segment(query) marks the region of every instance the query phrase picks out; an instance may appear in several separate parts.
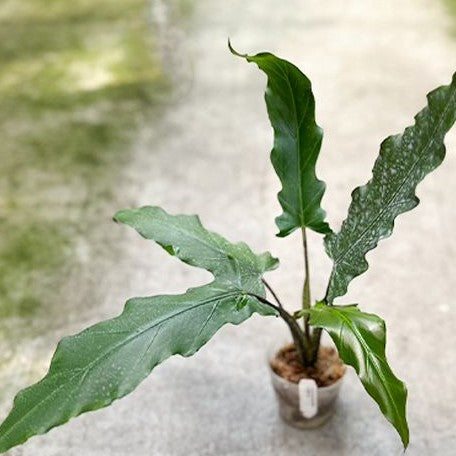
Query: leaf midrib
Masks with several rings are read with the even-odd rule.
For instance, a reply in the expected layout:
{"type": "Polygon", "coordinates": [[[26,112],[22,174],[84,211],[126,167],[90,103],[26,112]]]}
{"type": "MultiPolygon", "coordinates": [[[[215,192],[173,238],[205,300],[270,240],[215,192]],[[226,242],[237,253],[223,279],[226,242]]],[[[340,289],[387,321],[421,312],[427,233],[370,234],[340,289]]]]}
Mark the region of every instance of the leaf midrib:
{"type": "MultiPolygon", "coordinates": [[[[215,235],[215,245],[208,243],[204,238],[200,238],[199,236],[194,234],[190,231],[184,230],[178,225],[173,225],[173,228],[177,231],[206,246],[211,250],[218,253],[220,258],[221,257],[227,260],[229,259],[226,251],[223,250],[217,243],[222,239],[218,239],[217,235],[211,231],[207,231],[213,240],[215,235]]],[[[247,256],[243,254],[243,258],[249,266],[249,272],[253,274],[260,274],[265,271],[260,271],[255,268],[255,264],[252,258],[247,258],[247,256]]],[[[186,258],[181,257],[178,255],[173,255],[175,256],[183,261],[189,265],[188,261],[192,261],[194,259],[187,255],[186,258]]],[[[219,271],[212,270],[210,272],[215,276],[213,277],[218,277],[219,271]]],[[[237,256],[232,256],[231,260],[232,259],[239,263],[237,256]]],[[[194,264],[190,264],[196,267],[201,267],[194,264]]],[[[240,274],[237,274],[237,278],[240,279],[240,274]]],[[[233,246],[237,246],[240,244],[237,243],[233,246]]],[[[201,224],[197,218],[197,220],[202,228],[201,224]]],[[[205,258],[208,259],[213,259],[211,258],[205,258]]],[[[153,238],[150,239],[154,240],[153,238]]]]}
{"type": "MultiPolygon", "coordinates": [[[[299,221],[301,227],[305,225],[303,217],[305,211],[302,192],[301,166],[300,147],[300,123],[303,123],[298,120],[296,103],[296,99],[290,81],[288,74],[283,67],[279,66],[274,70],[278,76],[282,78],[286,82],[292,103],[294,123],[296,134],[292,135],[295,143],[295,152],[297,156],[297,173],[298,193],[300,212],[299,214],[295,214],[295,210],[288,209],[288,212],[295,215],[299,221]]],[[[307,112],[309,102],[308,98],[304,111],[303,118],[304,118],[307,112]]],[[[291,204],[287,202],[287,207],[291,204]]]]}
{"type": "MultiPolygon", "coordinates": [[[[377,357],[373,354],[371,357],[369,347],[365,342],[363,337],[356,326],[353,326],[352,321],[340,312],[335,312],[343,320],[344,324],[351,328],[352,332],[355,334],[356,338],[362,347],[365,353],[366,353],[366,357],[370,359],[370,364],[373,366],[374,370],[383,383],[381,383],[385,392],[386,392],[389,398],[395,413],[395,415],[400,423],[400,414],[394,399],[391,394],[389,390],[385,385],[387,381],[377,363],[378,361],[377,357]]],[[[335,310],[334,307],[329,309],[335,310]]]]}
{"type": "MultiPolygon", "coordinates": [[[[434,139],[434,135],[436,131],[440,128],[447,113],[450,105],[452,103],[455,92],[453,92],[449,99],[445,108],[429,140],[426,145],[422,150],[422,152],[414,163],[412,167],[407,174],[405,178],[389,200],[385,208],[381,210],[379,214],[373,220],[363,231],[354,243],[351,243],[348,248],[335,259],[334,260],[334,265],[340,264],[340,260],[346,256],[360,241],[375,223],[381,218],[392,202],[408,180],[411,174],[415,169],[415,168],[418,163],[423,157],[427,151],[434,139]]],[[[333,272],[334,274],[335,266],[333,268],[333,272]]],[[[401,139],[402,139],[404,135],[401,135],[401,139]]]]}
{"type": "MultiPolygon", "coordinates": [[[[295,151],[297,155],[297,171],[298,191],[300,207],[301,212],[298,216],[301,226],[305,226],[304,215],[305,211],[302,190],[301,168],[300,133],[300,121],[299,123],[297,113],[296,100],[294,94],[288,75],[282,67],[280,67],[282,72],[285,74],[285,79],[291,96],[293,111],[294,122],[296,130],[295,143],[295,151]]],[[[309,103],[309,99],[307,99],[306,106],[303,112],[303,119],[307,112],[308,107],[309,103]]]]}
{"type": "Polygon", "coordinates": [[[197,305],[183,309],[176,313],[168,316],[148,327],[136,333],[120,343],[116,345],[102,355],[91,362],[84,368],[78,368],[77,373],[69,377],[68,381],[67,381],[49,394],[46,398],[40,401],[30,409],[3,434],[0,438],[4,438],[8,435],[34,411],[39,406],[45,403],[50,399],[77,376],[80,374],[81,370],[84,370],[82,377],[85,378],[87,374],[92,368],[96,364],[101,360],[109,356],[114,351],[120,348],[134,340],[150,330],[172,318],[176,317],[188,311],[196,309],[204,305],[211,303],[215,301],[224,299],[228,297],[236,295],[240,293],[237,291],[235,292],[228,292],[223,294],[206,300],[197,304],[197,305]]]}

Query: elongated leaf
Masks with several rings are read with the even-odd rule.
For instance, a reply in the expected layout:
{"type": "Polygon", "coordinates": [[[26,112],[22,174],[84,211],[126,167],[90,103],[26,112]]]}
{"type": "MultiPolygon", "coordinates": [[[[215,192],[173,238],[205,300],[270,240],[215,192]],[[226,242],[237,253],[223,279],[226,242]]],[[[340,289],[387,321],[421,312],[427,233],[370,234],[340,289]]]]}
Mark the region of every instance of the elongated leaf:
{"type": "Polygon", "coordinates": [[[275,310],[257,300],[253,295],[266,295],[260,278],[265,271],[276,266],[278,262],[268,254],[256,255],[244,244],[231,244],[219,236],[204,229],[197,217],[171,216],[160,209],[150,208],[122,211],[116,218],[134,226],[144,235],[157,241],[185,262],[207,268],[217,276],[211,284],[188,290],[185,294],[130,299],[127,303],[124,312],[116,318],[95,325],[74,336],[63,339],[56,350],[48,373],[41,381],[19,393],[15,399],[13,409],[0,427],[0,452],[4,452],[34,435],[41,434],[79,414],[104,407],[132,391],[152,370],[155,366],[174,354],[190,356],[205,344],[221,326],[228,323],[239,324],[256,312],[262,315],[275,315],[275,310]],[[192,256],[202,253],[200,262],[192,256]]]}
{"type": "Polygon", "coordinates": [[[392,372],[387,362],[385,353],[386,333],[384,321],[375,315],[361,312],[355,305],[345,306],[329,306],[319,302],[315,307],[310,310],[310,324],[315,327],[323,328],[329,333],[337,347],[341,358],[345,363],[354,367],[364,387],[370,396],[376,401],[385,417],[392,423],[401,437],[404,447],[407,447],[409,440],[409,432],[406,417],[406,405],[407,391],[405,386],[392,372]]]}
{"type": "Polygon", "coordinates": [[[334,261],[327,292],[326,301],[331,303],[335,297],[345,295],[350,280],[368,270],[368,264],[365,258],[366,253],[377,246],[380,239],[390,236],[394,226],[394,219],[400,214],[414,208],[419,202],[415,192],[418,183],[444,160],[445,152],[444,137],[456,121],[456,72],[449,86],[443,86],[428,94],[428,106],[416,115],[414,125],[405,129],[404,134],[389,137],[382,143],[380,155],[374,165],[372,178],[366,185],[356,188],[352,194],[352,201],[346,218],[339,233],[326,235],[325,242],[327,253],[334,261]]]}
{"type": "MultiPolygon", "coordinates": [[[[144,238],[154,240],[168,252],[188,264],[205,269],[214,274],[217,279],[237,284],[241,289],[244,284],[249,285],[258,281],[258,275],[268,270],[276,269],[279,261],[267,253],[256,256],[245,243],[232,244],[217,234],[206,230],[202,225],[198,217],[194,215],[169,215],[162,209],[158,207],[147,206],[139,209],[128,209],[120,211],[113,217],[117,221],[129,225],[138,231],[144,238]]],[[[264,289],[262,285],[256,290],[260,293],[264,289]]]]}
{"type": "Polygon", "coordinates": [[[299,227],[307,227],[317,232],[326,234],[332,232],[325,220],[325,212],[320,206],[325,189],[325,183],[317,179],[315,171],[316,163],[320,151],[323,134],[322,129],[315,123],[315,102],[309,79],[294,65],[269,53],[262,53],[252,56],[239,54],[230,47],[233,53],[245,58],[249,62],[254,62],[268,77],[265,99],[269,116],[274,132],[274,146],[271,153],[271,161],[282,184],[282,190],[277,194],[284,213],[275,219],[280,232],[278,236],[285,237],[299,227]]]}

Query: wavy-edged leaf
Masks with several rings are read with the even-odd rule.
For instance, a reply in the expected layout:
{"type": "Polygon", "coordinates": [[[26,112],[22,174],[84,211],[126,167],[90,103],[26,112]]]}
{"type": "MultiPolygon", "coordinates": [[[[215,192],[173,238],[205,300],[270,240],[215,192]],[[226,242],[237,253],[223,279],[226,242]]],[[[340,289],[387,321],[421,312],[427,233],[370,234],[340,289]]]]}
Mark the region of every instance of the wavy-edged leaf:
{"type": "Polygon", "coordinates": [[[310,324],[315,327],[322,328],[328,332],[336,345],[341,358],[345,363],[354,367],[364,387],[370,396],[376,401],[385,417],[393,424],[400,436],[404,446],[407,447],[409,440],[409,433],[406,416],[406,405],[407,391],[405,385],[393,373],[388,365],[385,353],[386,333],[384,321],[376,315],[361,312],[356,305],[342,306],[329,306],[323,303],[319,303],[308,311],[310,315],[310,324]]]}
{"type": "Polygon", "coordinates": [[[315,103],[310,80],[293,64],[270,53],[260,53],[253,56],[241,55],[229,47],[233,53],[244,58],[249,62],[254,62],[268,77],[265,97],[269,118],[274,131],[274,146],[271,153],[271,161],[282,184],[282,190],[277,194],[284,213],[275,219],[280,232],[278,236],[285,237],[299,227],[307,227],[317,232],[325,234],[332,232],[325,220],[326,213],[320,206],[326,185],[316,177],[315,167],[322,143],[323,131],[315,122],[315,103]]]}
{"type": "MultiPolygon", "coordinates": [[[[120,211],[114,216],[114,220],[130,226],[137,230],[140,235],[147,239],[153,240],[163,247],[169,253],[176,256],[182,261],[190,265],[202,268],[207,270],[220,280],[237,283],[241,288],[245,282],[258,281],[258,274],[274,269],[278,266],[278,260],[274,258],[268,253],[257,255],[244,243],[230,243],[218,234],[206,230],[202,225],[198,216],[194,215],[170,215],[158,206],[146,206],[138,209],[127,209],[120,211]]],[[[262,284],[260,291],[263,290],[262,284]]]]}
{"type": "Polygon", "coordinates": [[[418,183],[429,173],[442,163],[445,155],[444,137],[456,120],[456,72],[450,85],[439,87],[428,95],[428,106],[415,116],[415,124],[405,129],[404,134],[389,137],[382,144],[379,156],[374,165],[372,178],[366,185],[356,188],[352,194],[352,201],[346,218],[339,233],[325,236],[326,253],[333,259],[333,267],[325,300],[330,304],[337,296],[345,295],[350,281],[367,270],[368,266],[365,256],[367,252],[376,247],[380,239],[390,236],[394,226],[394,219],[399,215],[414,208],[420,202],[415,193],[418,183]]]}
{"type": "Polygon", "coordinates": [[[128,301],[122,314],[116,318],[95,325],[76,335],[62,339],[54,355],[48,374],[38,383],[22,391],[16,396],[12,410],[0,427],[0,453],[24,442],[31,436],[44,433],[82,413],[104,407],[132,391],[152,370],[155,366],[174,354],[190,356],[205,344],[220,327],[228,323],[239,324],[256,312],[262,315],[275,315],[276,311],[251,295],[265,296],[265,291],[261,279],[263,273],[278,264],[269,254],[256,255],[244,244],[231,244],[219,236],[203,229],[197,217],[173,216],[158,208],[148,208],[123,211],[117,215],[117,219],[133,226],[146,237],[154,239],[187,263],[206,268],[215,274],[216,279],[208,285],[190,289],[182,295],[166,295],[132,299],[128,301]],[[201,261],[196,260],[197,252],[201,252],[201,261]]]}

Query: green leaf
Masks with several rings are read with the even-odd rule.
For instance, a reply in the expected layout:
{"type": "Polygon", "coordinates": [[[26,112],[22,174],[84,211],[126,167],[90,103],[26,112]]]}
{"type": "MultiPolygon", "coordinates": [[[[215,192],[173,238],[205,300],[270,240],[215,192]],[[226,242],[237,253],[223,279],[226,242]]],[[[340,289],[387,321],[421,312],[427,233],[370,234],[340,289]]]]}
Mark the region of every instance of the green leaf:
{"type": "Polygon", "coordinates": [[[192,289],[181,295],[166,295],[132,299],[128,301],[122,314],[116,318],[95,325],[60,342],[52,360],[49,372],[41,381],[16,395],[12,411],[0,426],[0,453],[24,442],[31,436],[44,433],[82,413],[104,407],[134,390],[155,366],[175,354],[190,356],[198,350],[226,323],[239,324],[256,312],[262,315],[276,315],[276,311],[251,295],[266,296],[261,279],[263,273],[278,264],[269,254],[256,255],[244,244],[231,244],[221,237],[204,229],[197,217],[171,216],[159,208],[147,207],[142,209],[121,211],[115,218],[135,227],[141,234],[158,242],[170,252],[189,264],[206,268],[217,277],[212,283],[192,289]],[[202,256],[197,259],[198,251],[202,256]]]}
{"type": "Polygon", "coordinates": [[[315,327],[322,328],[328,332],[336,345],[341,358],[345,363],[354,367],[364,387],[370,396],[376,401],[385,417],[393,424],[400,436],[404,446],[407,447],[409,440],[409,432],[406,417],[406,405],[407,391],[405,385],[392,372],[387,362],[385,353],[386,333],[384,321],[376,315],[361,312],[356,305],[342,306],[329,306],[321,302],[309,310],[310,324],[315,327]]]}
{"type": "Polygon", "coordinates": [[[365,256],[368,251],[376,247],[380,239],[390,236],[394,226],[394,219],[400,214],[410,210],[418,205],[419,200],[415,194],[417,184],[443,161],[445,154],[444,137],[456,121],[456,72],[450,85],[441,87],[428,94],[428,106],[415,116],[415,124],[405,129],[404,134],[389,137],[382,144],[379,156],[374,165],[372,178],[366,185],[356,188],[352,194],[352,201],[346,218],[339,233],[326,235],[325,244],[327,253],[334,261],[325,300],[330,303],[338,296],[344,295],[351,280],[369,269],[365,256]]]}
{"type": "Polygon", "coordinates": [[[325,220],[325,212],[320,206],[325,189],[325,183],[317,179],[315,169],[322,142],[323,130],[315,123],[315,102],[309,79],[294,65],[269,53],[261,53],[254,56],[242,55],[238,53],[230,46],[231,51],[236,55],[243,57],[249,62],[254,62],[268,77],[265,99],[270,121],[274,131],[274,146],[271,153],[271,161],[282,184],[282,190],[277,194],[284,213],[275,219],[280,232],[278,236],[285,237],[299,227],[307,227],[317,232],[326,234],[332,232],[325,220]]]}
{"type": "MultiPolygon", "coordinates": [[[[164,248],[169,254],[174,255],[187,264],[205,269],[212,273],[217,279],[237,284],[241,289],[244,284],[258,281],[258,275],[266,271],[274,269],[278,266],[278,260],[274,258],[267,252],[256,256],[245,243],[232,244],[217,234],[206,230],[202,225],[198,217],[194,215],[169,215],[162,209],[158,207],[147,206],[137,209],[127,209],[120,211],[114,216],[114,220],[130,226],[137,230],[140,235],[147,239],[152,239],[164,248]]],[[[257,290],[260,294],[263,289],[263,285],[257,290]]]]}

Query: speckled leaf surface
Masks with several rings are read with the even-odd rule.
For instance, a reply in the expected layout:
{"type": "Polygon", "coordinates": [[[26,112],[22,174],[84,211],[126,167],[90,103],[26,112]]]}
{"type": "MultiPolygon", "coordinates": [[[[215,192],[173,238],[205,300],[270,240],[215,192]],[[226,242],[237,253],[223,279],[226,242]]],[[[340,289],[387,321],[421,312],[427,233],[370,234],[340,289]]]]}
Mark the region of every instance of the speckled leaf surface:
{"type": "Polygon", "coordinates": [[[245,58],[249,62],[254,62],[268,76],[265,98],[269,118],[274,131],[274,144],[271,154],[271,161],[282,185],[278,198],[284,213],[275,219],[279,230],[278,236],[285,237],[299,227],[307,227],[317,232],[326,234],[332,232],[325,220],[325,212],[320,206],[326,184],[317,178],[315,169],[321,146],[323,135],[322,129],[315,122],[315,102],[310,80],[294,65],[269,53],[261,53],[254,56],[241,55],[232,50],[235,54],[245,58]]]}
{"type": "Polygon", "coordinates": [[[329,306],[323,303],[319,303],[310,310],[310,324],[315,327],[322,328],[328,332],[336,345],[341,358],[345,363],[354,367],[364,387],[370,396],[376,401],[385,417],[393,424],[400,436],[404,446],[407,447],[409,440],[409,432],[406,417],[406,405],[407,391],[404,383],[395,376],[388,365],[385,353],[386,333],[384,321],[376,315],[361,312],[356,305],[342,306],[329,306]]]}
{"type": "Polygon", "coordinates": [[[329,304],[337,297],[345,294],[350,280],[368,270],[368,264],[365,257],[368,251],[376,247],[380,239],[390,236],[394,226],[394,219],[400,214],[414,208],[419,202],[415,192],[418,183],[444,160],[445,152],[444,137],[456,121],[456,73],[450,85],[441,87],[428,94],[428,106],[415,116],[415,125],[406,128],[403,134],[389,137],[382,143],[379,157],[375,163],[371,180],[366,185],[356,188],[352,194],[352,201],[346,218],[339,233],[331,233],[325,237],[326,251],[333,260],[333,266],[327,291],[326,299],[329,304]]]}
{"type": "Polygon", "coordinates": [[[166,295],[132,299],[128,301],[122,314],[115,318],[95,325],[60,342],[52,360],[49,372],[40,382],[22,391],[16,396],[12,410],[0,427],[0,453],[22,443],[34,435],[41,434],[79,414],[104,407],[131,392],[152,370],[155,366],[174,354],[190,356],[205,344],[220,327],[228,323],[239,324],[256,312],[263,315],[275,315],[275,311],[250,295],[266,295],[260,278],[264,272],[277,266],[277,261],[268,254],[256,255],[244,244],[232,244],[216,234],[205,230],[196,216],[173,216],[156,207],[147,207],[142,209],[121,211],[115,218],[134,227],[144,236],[157,241],[168,251],[187,263],[208,269],[217,278],[208,285],[190,289],[182,295],[166,295]]]}
{"type": "Polygon", "coordinates": [[[278,265],[278,260],[274,258],[267,252],[256,256],[245,243],[232,244],[217,234],[206,230],[202,225],[198,217],[194,215],[169,215],[160,207],[147,206],[136,209],[128,209],[120,211],[113,217],[117,221],[129,225],[138,231],[144,238],[153,240],[163,247],[168,253],[174,255],[187,264],[205,269],[212,273],[219,280],[241,288],[245,286],[256,290],[259,295],[263,289],[262,284],[258,285],[258,278],[264,271],[275,269],[278,265]]]}

